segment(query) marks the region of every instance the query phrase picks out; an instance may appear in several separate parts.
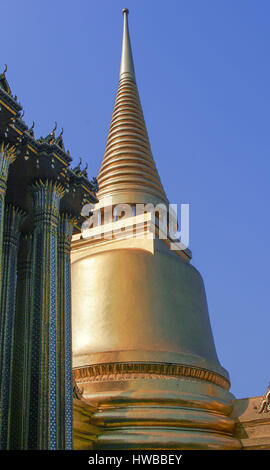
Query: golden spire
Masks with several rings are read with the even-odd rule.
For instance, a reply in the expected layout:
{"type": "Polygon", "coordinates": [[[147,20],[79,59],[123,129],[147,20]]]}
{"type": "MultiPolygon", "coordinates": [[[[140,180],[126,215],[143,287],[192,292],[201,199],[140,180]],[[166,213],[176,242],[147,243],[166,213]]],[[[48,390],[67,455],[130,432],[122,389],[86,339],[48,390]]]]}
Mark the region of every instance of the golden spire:
{"type": "Polygon", "coordinates": [[[111,196],[114,203],[168,202],[155,165],[152,154],[136,83],[128,25],[128,10],[123,8],[124,19],[122,49],[119,84],[104,156],[98,177],[99,187],[98,197],[101,202],[104,197],[111,196]]]}
{"type": "Polygon", "coordinates": [[[123,9],[122,12],[124,16],[123,34],[122,45],[121,63],[120,68],[120,79],[122,74],[128,74],[132,76],[132,78],[135,78],[135,73],[133,60],[130,39],[128,25],[128,9],[123,9]]]}

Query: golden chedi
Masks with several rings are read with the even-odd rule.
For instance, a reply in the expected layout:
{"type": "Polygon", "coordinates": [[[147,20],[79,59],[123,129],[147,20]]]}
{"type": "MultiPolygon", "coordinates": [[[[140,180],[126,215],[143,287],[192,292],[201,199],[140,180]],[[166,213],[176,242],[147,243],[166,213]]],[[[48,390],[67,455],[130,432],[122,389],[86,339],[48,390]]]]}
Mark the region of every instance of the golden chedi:
{"type": "Polygon", "coordinates": [[[157,236],[161,225],[151,210],[137,214],[133,209],[136,204],[151,204],[166,208],[169,204],[157,171],[151,150],[136,83],[127,20],[128,11],[124,9],[124,26],[119,85],[104,156],[98,177],[99,187],[99,203],[95,206],[93,218],[99,219],[99,226],[87,229],[87,237],[80,234],[73,236],[71,259],[72,269],[73,368],[76,381],[86,401],[97,408],[90,419],[100,429],[95,447],[101,449],[239,449],[241,444],[234,436],[234,422],[231,417],[233,397],[229,391],[230,385],[228,374],[218,361],[210,324],[203,281],[199,273],[190,263],[191,254],[189,249],[171,248],[172,239],[157,236]],[[119,219],[119,203],[125,213],[128,204],[133,212],[119,219]],[[112,206],[112,224],[106,218],[112,206]]]}

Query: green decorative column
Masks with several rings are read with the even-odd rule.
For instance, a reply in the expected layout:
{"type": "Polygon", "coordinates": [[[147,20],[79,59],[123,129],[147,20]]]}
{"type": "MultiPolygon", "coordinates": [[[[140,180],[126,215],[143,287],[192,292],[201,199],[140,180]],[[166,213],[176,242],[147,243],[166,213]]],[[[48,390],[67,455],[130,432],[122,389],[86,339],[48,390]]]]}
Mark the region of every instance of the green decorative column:
{"type": "Polygon", "coordinates": [[[9,449],[27,449],[27,443],[26,439],[28,423],[25,404],[27,403],[27,378],[29,375],[29,366],[28,347],[30,340],[30,309],[32,294],[32,235],[28,234],[20,237],[20,239],[17,268],[16,310],[14,325],[14,331],[12,357],[12,374],[10,414],[10,430],[9,449]]]}
{"type": "Polygon", "coordinates": [[[57,429],[59,425],[57,407],[59,391],[57,384],[57,334],[58,294],[57,258],[58,238],[58,227],[60,201],[64,194],[64,190],[61,185],[52,181],[37,181],[32,187],[34,203],[33,262],[33,290],[31,310],[31,342],[30,349],[31,367],[28,408],[29,413],[28,449],[59,449],[59,442],[57,429]]]}
{"type": "Polygon", "coordinates": [[[59,244],[58,251],[58,293],[59,298],[57,326],[57,345],[58,349],[57,354],[58,360],[57,364],[58,370],[57,375],[59,382],[59,386],[60,390],[58,407],[59,417],[59,441],[62,449],[72,449],[72,433],[72,403],[73,399],[72,386],[72,361],[71,338],[71,293],[70,270],[70,247],[73,228],[75,220],[69,215],[64,213],[60,215],[60,220],[58,230],[58,240],[59,244]]]}
{"type": "Polygon", "coordinates": [[[10,407],[12,366],[11,362],[13,343],[14,322],[16,301],[16,284],[18,247],[20,234],[21,225],[25,218],[24,212],[20,209],[9,204],[5,209],[4,222],[3,251],[2,262],[2,288],[1,311],[0,337],[1,351],[1,360],[2,366],[0,371],[1,377],[0,398],[1,408],[0,431],[0,445],[1,449],[7,449],[9,438],[10,407]]]}
{"type": "MultiPolygon", "coordinates": [[[[16,157],[15,152],[15,147],[11,147],[7,144],[2,143],[0,146],[0,260],[2,259],[3,237],[4,213],[5,197],[7,185],[8,172],[10,164],[14,161],[16,157]]],[[[1,297],[2,275],[2,267],[0,261],[0,305],[1,303],[1,297]]],[[[0,359],[0,369],[1,367],[1,357],[0,359]]]]}

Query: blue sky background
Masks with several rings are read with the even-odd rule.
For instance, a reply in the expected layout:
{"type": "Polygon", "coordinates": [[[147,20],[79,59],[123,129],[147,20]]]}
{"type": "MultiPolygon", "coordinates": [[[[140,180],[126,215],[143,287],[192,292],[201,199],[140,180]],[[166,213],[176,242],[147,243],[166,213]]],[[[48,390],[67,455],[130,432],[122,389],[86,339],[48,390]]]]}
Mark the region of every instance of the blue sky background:
{"type": "Polygon", "coordinates": [[[46,136],[52,129],[56,120],[64,130],[64,142],[77,164],[80,157],[89,164],[89,177],[97,174],[103,155],[118,82],[122,33],[122,7],[130,9],[129,21],[137,81],[154,157],[165,189],[171,203],[190,203],[190,247],[193,253],[193,263],[204,276],[210,317],[220,362],[229,371],[232,384],[231,391],[239,398],[264,394],[270,380],[269,353],[269,290],[270,233],[269,210],[270,138],[270,2],[266,0],[173,0],[169,2],[154,0],[79,0],[75,2],[70,0],[1,0],[0,69],[8,65],[7,79],[25,110],[24,120],[30,125],[35,121],[35,136],[46,136]]]}

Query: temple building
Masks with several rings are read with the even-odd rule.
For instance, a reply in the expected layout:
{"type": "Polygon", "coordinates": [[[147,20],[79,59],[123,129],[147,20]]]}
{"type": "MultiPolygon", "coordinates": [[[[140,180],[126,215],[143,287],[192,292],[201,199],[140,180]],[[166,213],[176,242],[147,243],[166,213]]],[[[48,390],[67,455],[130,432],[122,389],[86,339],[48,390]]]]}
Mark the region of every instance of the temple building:
{"type": "Polygon", "coordinates": [[[195,449],[235,450],[246,449],[270,449],[270,387],[263,396],[238,400],[231,394],[229,374],[219,362],[210,323],[204,285],[201,275],[191,263],[192,253],[177,233],[178,223],[162,184],[152,153],[137,87],[128,24],[128,9],[123,9],[124,23],[119,83],[105,150],[98,177],[88,180],[87,169],[72,165],[72,158],[64,146],[63,130],[57,135],[57,124],[46,137],[35,138],[33,125],[29,128],[23,120],[23,108],[12,93],[4,71],[0,77],[0,449],[195,449]]]}
{"type": "Polygon", "coordinates": [[[63,142],[62,131],[56,136],[56,125],[47,137],[36,139],[34,135],[34,123],[29,129],[23,120],[22,106],[12,94],[7,80],[6,69],[0,76],[0,257],[0,366],[0,449],[71,449],[73,445],[72,414],[73,385],[72,376],[70,277],[70,245],[72,233],[79,231],[82,220],[81,209],[86,203],[96,203],[97,180],[89,181],[85,170],[78,165],[73,170],[70,166],[72,159],[63,142]]]}

